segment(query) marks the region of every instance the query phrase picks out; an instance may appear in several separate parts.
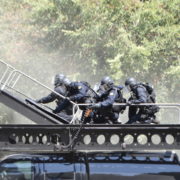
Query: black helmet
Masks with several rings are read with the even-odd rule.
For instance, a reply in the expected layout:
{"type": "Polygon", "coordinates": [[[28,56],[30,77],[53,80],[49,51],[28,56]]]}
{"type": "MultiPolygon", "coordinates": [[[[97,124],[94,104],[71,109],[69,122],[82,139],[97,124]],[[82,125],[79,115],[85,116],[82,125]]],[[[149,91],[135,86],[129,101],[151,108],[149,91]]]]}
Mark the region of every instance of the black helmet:
{"type": "Polygon", "coordinates": [[[105,84],[112,85],[114,84],[113,80],[108,76],[104,76],[106,77],[103,77],[101,81],[101,85],[105,84]]]}
{"type": "Polygon", "coordinates": [[[63,78],[64,80],[65,76],[64,74],[56,74],[55,78],[54,79],[54,85],[57,86],[63,83],[63,78]]]}
{"type": "Polygon", "coordinates": [[[101,81],[101,85],[104,86],[105,90],[106,90],[110,89],[113,85],[114,84],[113,80],[108,76],[104,76],[106,77],[103,77],[101,81]]]}
{"type": "Polygon", "coordinates": [[[64,78],[63,80],[63,84],[67,87],[69,87],[71,83],[71,82],[68,78],[64,78]]]}
{"type": "Polygon", "coordinates": [[[133,87],[133,86],[137,84],[137,82],[134,78],[130,77],[132,78],[128,78],[125,82],[125,86],[133,87]]]}

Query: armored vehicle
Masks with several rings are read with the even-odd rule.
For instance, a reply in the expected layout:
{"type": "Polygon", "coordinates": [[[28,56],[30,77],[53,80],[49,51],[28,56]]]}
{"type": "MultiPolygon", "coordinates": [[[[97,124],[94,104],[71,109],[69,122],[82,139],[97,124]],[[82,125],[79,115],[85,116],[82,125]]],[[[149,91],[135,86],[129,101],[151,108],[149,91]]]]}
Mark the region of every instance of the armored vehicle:
{"type": "MultiPolygon", "coordinates": [[[[37,95],[31,92],[31,90],[41,87],[45,89],[43,93],[48,91],[53,92],[53,90],[4,62],[1,60],[0,98],[0,102],[20,113],[34,122],[34,124],[26,124],[25,122],[21,124],[4,124],[0,125],[0,179],[5,180],[98,180],[149,180],[180,180],[179,152],[180,144],[180,129],[179,120],[177,118],[177,123],[171,124],[166,123],[157,125],[145,124],[128,125],[124,124],[83,124],[79,119],[82,115],[78,104],[74,104],[73,113],[73,117],[70,122],[52,113],[52,107],[47,106],[36,103],[32,100],[37,98],[37,95]],[[25,92],[22,91],[22,86],[18,86],[22,79],[25,90],[25,92]],[[34,83],[33,88],[29,88],[29,82],[34,83]]],[[[158,104],[158,106],[175,109],[179,119],[180,104],[158,104]]]]}

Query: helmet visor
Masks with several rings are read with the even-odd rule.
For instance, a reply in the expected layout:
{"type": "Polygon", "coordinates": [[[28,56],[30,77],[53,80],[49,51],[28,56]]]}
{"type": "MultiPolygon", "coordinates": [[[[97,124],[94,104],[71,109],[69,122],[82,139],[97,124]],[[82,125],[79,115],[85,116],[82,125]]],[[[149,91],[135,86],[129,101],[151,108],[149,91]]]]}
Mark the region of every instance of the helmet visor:
{"type": "Polygon", "coordinates": [[[104,84],[100,86],[102,86],[102,87],[105,91],[108,90],[110,89],[108,88],[110,88],[108,84],[104,84]]]}

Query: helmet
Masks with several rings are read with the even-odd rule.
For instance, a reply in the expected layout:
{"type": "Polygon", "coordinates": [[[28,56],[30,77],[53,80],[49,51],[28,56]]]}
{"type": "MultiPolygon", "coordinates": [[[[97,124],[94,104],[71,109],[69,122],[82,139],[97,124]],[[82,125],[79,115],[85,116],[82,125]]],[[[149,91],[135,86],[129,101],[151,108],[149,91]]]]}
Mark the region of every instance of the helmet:
{"type": "Polygon", "coordinates": [[[112,85],[114,84],[113,80],[108,76],[104,76],[106,77],[103,77],[101,81],[101,85],[105,84],[112,85]]]}
{"type": "Polygon", "coordinates": [[[129,89],[131,89],[135,84],[136,86],[137,82],[134,78],[130,77],[132,78],[128,78],[125,82],[125,86],[129,89]]]}
{"type": "Polygon", "coordinates": [[[104,86],[105,91],[106,90],[110,89],[113,85],[114,83],[112,79],[108,76],[104,76],[106,77],[103,77],[101,81],[101,85],[104,86]]]}
{"type": "Polygon", "coordinates": [[[63,78],[64,80],[65,76],[64,74],[56,74],[55,78],[54,79],[54,85],[57,86],[63,83],[63,78]]]}
{"type": "Polygon", "coordinates": [[[64,78],[63,80],[63,84],[67,87],[69,87],[71,83],[71,82],[68,78],[64,78]]]}

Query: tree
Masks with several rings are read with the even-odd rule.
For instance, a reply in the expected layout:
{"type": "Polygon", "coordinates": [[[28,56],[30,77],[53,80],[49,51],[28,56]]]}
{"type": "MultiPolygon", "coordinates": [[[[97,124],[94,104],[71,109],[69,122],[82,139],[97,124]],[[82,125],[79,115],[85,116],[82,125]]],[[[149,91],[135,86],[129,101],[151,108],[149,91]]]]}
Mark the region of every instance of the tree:
{"type": "MultiPolygon", "coordinates": [[[[158,92],[158,97],[161,102],[174,101],[178,101],[179,93],[179,86],[177,85],[180,78],[179,71],[179,55],[178,57],[179,43],[178,36],[180,29],[179,23],[178,0],[141,1],[139,0],[74,0],[26,0],[16,1],[16,5],[10,0],[6,4],[17,14],[17,9],[23,9],[22,29],[26,38],[26,42],[30,43],[31,47],[35,47],[35,53],[37,58],[40,53],[43,58],[43,53],[46,60],[51,65],[52,69],[58,66],[65,66],[60,70],[66,72],[72,78],[86,80],[94,83],[100,79],[103,75],[111,75],[119,83],[120,78],[122,83],[128,77],[133,76],[141,81],[149,81],[154,84],[158,92]]],[[[31,60],[28,64],[32,64],[34,55],[31,60]]]]}

